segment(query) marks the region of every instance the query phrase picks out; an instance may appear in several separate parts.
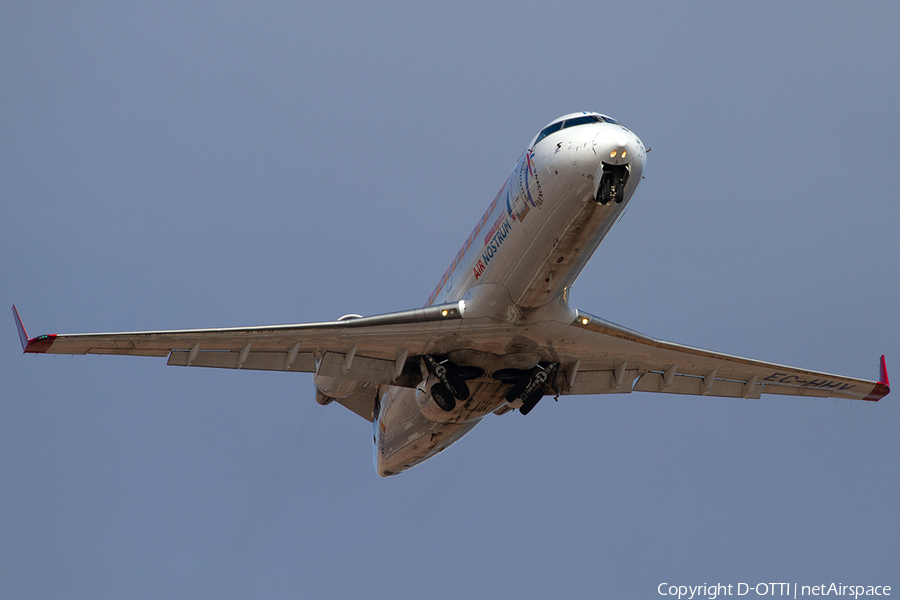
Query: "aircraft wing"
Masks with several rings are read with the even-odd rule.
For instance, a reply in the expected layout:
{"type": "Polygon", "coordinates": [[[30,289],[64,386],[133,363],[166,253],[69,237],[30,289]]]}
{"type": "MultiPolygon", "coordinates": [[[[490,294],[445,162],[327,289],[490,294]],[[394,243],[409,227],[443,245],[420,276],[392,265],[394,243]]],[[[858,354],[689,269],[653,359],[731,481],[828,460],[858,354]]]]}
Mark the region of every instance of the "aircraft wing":
{"type": "Polygon", "coordinates": [[[864,380],[770,363],[658,340],[580,311],[557,351],[569,361],[561,363],[563,371],[562,394],[592,394],[637,391],[747,398],[759,398],[761,393],[877,401],[890,392],[884,357],[880,357],[880,381],[864,380]]]}
{"type": "MultiPolygon", "coordinates": [[[[254,327],[83,334],[43,335],[29,339],[14,305],[13,310],[24,352],[58,354],[105,354],[162,357],[168,356],[168,365],[307,372],[380,384],[404,384],[402,372],[408,357],[422,353],[434,340],[453,335],[462,322],[458,303],[453,303],[369,317],[358,317],[330,322],[254,327]]],[[[408,370],[418,371],[418,365],[409,365],[408,370]]]]}
{"type": "Polygon", "coordinates": [[[560,394],[595,394],[640,391],[757,399],[763,393],[876,401],[890,393],[883,355],[879,381],[858,379],[770,363],[658,340],[578,310],[572,323],[551,322],[531,329],[478,318],[466,319],[457,302],[381,315],[328,322],[255,327],[86,334],[44,335],[29,339],[14,306],[13,310],[25,353],[107,354],[168,357],[168,365],[305,372],[372,383],[414,387],[422,379],[418,364],[408,357],[467,349],[503,355],[527,341],[544,340],[540,346],[561,365],[556,381],[560,394]]]}

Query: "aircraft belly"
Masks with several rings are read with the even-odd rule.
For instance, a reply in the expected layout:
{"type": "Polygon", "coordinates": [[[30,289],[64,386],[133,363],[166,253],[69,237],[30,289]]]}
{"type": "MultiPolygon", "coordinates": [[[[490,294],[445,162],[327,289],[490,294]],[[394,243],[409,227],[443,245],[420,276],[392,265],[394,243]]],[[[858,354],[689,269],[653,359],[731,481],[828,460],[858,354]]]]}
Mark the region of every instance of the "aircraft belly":
{"type": "Polygon", "coordinates": [[[383,396],[379,417],[375,422],[375,467],[378,474],[384,477],[400,473],[434,456],[460,439],[480,422],[480,418],[461,423],[441,423],[427,419],[418,408],[415,399],[415,390],[407,388],[390,388],[383,396]]]}

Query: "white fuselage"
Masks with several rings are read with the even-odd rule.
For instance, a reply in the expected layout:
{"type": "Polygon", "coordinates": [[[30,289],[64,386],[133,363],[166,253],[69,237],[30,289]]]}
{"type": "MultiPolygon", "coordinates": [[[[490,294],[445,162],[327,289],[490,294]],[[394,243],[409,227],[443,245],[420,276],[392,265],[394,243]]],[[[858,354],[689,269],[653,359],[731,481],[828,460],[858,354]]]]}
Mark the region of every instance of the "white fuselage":
{"type": "Polygon", "coordinates": [[[531,368],[539,360],[552,360],[552,350],[538,333],[542,322],[554,318],[550,315],[568,311],[567,291],[608,232],[621,216],[642,177],[646,149],[636,135],[614,121],[594,113],[578,113],[558,118],[544,129],[551,129],[558,123],[601,118],[597,121],[566,127],[532,141],[425,304],[429,305],[460,301],[465,317],[474,316],[512,325],[509,338],[496,353],[460,354],[459,361],[485,368],[486,375],[469,383],[472,396],[447,414],[434,407],[425,381],[419,388],[383,387],[374,423],[374,455],[376,471],[383,476],[399,473],[435,455],[462,437],[487,414],[505,408],[505,386],[489,377],[492,370],[501,367],[531,368]],[[597,201],[602,172],[626,164],[629,172],[622,196],[603,205],[597,201]]]}

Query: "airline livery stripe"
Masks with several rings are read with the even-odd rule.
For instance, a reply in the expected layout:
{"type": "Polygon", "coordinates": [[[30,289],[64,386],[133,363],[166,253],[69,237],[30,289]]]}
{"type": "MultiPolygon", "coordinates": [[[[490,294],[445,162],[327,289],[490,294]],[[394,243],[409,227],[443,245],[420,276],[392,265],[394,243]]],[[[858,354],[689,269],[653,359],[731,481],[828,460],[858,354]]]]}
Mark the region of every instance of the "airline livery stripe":
{"type": "Polygon", "coordinates": [[[470,235],[445,273],[440,282],[429,297],[424,306],[431,306],[467,252],[470,248],[472,244],[486,224],[495,209],[500,198],[508,182],[504,182],[500,189],[481,219],[478,224],[470,235]]]}

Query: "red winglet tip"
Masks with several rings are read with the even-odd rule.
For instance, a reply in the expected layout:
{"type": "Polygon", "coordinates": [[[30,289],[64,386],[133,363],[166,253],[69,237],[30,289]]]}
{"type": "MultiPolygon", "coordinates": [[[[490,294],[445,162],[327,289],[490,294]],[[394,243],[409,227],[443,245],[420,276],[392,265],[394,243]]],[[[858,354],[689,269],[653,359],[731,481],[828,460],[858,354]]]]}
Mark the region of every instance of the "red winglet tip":
{"type": "Polygon", "coordinates": [[[23,353],[26,349],[30,338],[28,338],[22,322],[15,305],[13,305],[12,309],[18,332],[23,351],[23,353]]]}
{"type": "Polygon", "coordinates": [[[877,401],[889,394],[890,390],[884,354],[881,356],[880,363],[879,381],[874,387],[872,392],[864,399],[870,401],[877,401]]]}
{"type": "Polygon", "coordinates": [[[32,339],[29,339],[15,305],[13,305],[12,309],[16,323],[21,345],[24,353],[45,353],[52,344],[56,336],[55,334],[47,335],[42,335],[32,339]]]}

